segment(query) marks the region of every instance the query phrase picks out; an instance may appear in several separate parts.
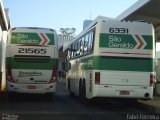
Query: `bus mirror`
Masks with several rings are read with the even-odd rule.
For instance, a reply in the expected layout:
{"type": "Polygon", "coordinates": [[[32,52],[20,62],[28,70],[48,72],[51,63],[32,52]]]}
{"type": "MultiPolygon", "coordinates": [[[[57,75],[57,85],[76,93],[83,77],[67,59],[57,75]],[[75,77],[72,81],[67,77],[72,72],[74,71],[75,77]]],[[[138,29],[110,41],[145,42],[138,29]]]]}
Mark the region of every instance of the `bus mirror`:
{"type": "Polygon", "coordinates": [[[71,64],[72,63],[68,62],[68,70],[72,69],[71,68],[71,64]]]}
{"type": "Polygon", "coordinates": [[[63,62],[63,70],[67,71],[71,69],[71,63],[67,61],[68,62],[63,62]]]}

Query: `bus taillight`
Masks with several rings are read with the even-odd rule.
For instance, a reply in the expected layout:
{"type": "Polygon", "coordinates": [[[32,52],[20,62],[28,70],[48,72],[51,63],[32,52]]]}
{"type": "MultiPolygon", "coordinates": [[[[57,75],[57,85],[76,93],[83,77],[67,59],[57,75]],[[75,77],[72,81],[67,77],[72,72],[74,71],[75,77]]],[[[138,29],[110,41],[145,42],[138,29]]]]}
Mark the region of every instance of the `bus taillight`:
{"type": "Polygon", "coordinates": [[[11,65],[9,63],[7,66],[7,80],[11,82],[15,82],[12,75],[11,69],[11,65]]]}
{"type": "Polygon", "coordinates": [[[49,81],[49,83],[51,83],[56,82],[57,76],[57,69],[54,69],[53,67],[52,74],[52,75],[49,81]]]}
{"type": "Polygon", "coordinates": [[[100,72],[95,72],[95,84],[100,84],[100,72]]]}
{"type": "Polygon", "coordinates": [[[150,85],[154,84],[156,82],[155,77],[153,74],[150,74],[150,85]]]}

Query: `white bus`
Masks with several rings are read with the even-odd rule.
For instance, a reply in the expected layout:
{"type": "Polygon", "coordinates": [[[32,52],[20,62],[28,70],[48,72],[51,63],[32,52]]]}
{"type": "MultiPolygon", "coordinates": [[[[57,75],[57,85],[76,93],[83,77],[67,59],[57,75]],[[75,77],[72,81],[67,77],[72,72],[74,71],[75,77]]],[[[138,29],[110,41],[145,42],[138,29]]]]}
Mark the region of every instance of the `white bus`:
{"type": "Polygon", "coordinates": [[[90,99],[96,97],[109,97],[128,98],[132,98],[139,99],[137,98],[148,99],[153,99],[153,86],[155,82],[155,48],[154,29],[152,25],[148,23],[142,22],[132,22],[120,21],[112,19],[108,19],[104,17],[97,17],[89,26],[79,34],[75,40],[68,45],[68,59],[65,63],[65,69],[68,70],[67,75],[67,87],[70,92],[78,96],[83,99],[90,99]]]}
{"type": "Polygon", "coordinates": [[[58,53],[57,36],[56,31],[52,29],[44,28],[22,27],[15,27],[17,28],[12,28],[9,32],[7,44],[6,62],[7,78],[7,90],[10,94],[11,92],[26,93],[51,93],[50,95],[55,92],[56,88],[57,73],[58,65],[58,53]]]}

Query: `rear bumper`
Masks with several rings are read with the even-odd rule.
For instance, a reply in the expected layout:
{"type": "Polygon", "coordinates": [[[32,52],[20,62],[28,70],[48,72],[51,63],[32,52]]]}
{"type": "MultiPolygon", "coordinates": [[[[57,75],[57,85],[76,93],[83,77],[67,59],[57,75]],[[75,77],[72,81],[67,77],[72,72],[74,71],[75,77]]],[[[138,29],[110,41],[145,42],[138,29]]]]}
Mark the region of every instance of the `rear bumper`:
{"type": "Polygon", "coordinates": [[[96,85],[93,93],[93,97],[110,97],[125,98],[130,98],[145,99],[153,99],[153,87],[149,87],[137,86],[114,86],[100,85],[96,85]],[[129,91],[129,94],[127,95],[122,95],[120,92],[122,91],[129,91]]]}
{"type": "Polygon", "coordinates": [[[41,94],[42,92],[42,94],[47,93],[54,93],[56,90],[56,81],[55,83],[43,84],[26,84],[14,83],[7,81],[7,91],[10,92],[25,93],[37,93],[41,94]]]}

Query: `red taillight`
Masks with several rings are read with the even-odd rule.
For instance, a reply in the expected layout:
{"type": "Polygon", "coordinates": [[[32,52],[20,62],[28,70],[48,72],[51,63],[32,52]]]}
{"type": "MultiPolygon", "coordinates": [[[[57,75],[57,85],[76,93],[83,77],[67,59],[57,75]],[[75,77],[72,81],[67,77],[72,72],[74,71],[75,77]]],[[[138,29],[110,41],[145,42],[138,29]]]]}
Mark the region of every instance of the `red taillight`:
{"type": "Polygon", "coordinates": [[[14,81],[11,70],[11,65],[9,63],[7,66],[7,80],[11,82],[15,82],[14,81]]]}
{"type": "Polygon", "coordinates": [[[95,72],[95,84],[100,84],[100,72],[95,72]]]}
{"type": "Polygon", "coordinates": [[[49,81],[49,83],[51,83],[56,82],[57,78],[57,68],[56,70],[53,66],[52,73],[52,75],[49,81]]]}
{"type": "Polygon", "coordinates": [[[150,74],[150,85],[154,84],[156,81],[155,80],[155,76],[152,74],[150,74]]]}

